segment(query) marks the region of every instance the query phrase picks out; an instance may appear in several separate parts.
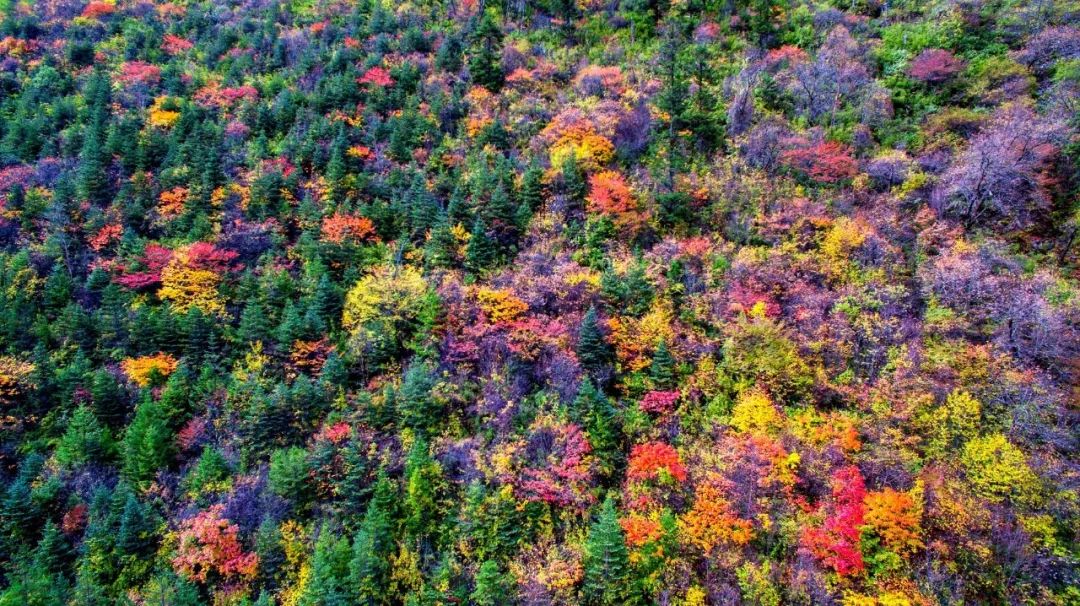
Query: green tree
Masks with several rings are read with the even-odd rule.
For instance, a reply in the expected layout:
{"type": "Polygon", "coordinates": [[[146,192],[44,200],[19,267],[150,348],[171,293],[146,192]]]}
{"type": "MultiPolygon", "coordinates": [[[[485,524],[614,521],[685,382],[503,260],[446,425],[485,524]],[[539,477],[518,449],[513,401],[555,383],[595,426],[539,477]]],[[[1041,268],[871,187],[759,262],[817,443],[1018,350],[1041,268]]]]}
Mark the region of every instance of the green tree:
{"type": "Polygon", "coordinates": [[[576,353],[583,368],[594,375],[607,367],[613,359],[613,352],[600,329],[595,308],[591,306],[583,318],[579,333],[579,338],[576,353]]]}
{"type": "Polygon", "coordinates": [[[126,430],[123,441],[123,460],[122,475],[137,487],[144,488],[149,484],[158,470],[166,465],[169,461],[172,441],[165,414],[159,403],[148,394],[144,400],[137,406],[133,420],[126,430]]]}
{"type": "Polygon", "coordinates": [[[629,556],[623,531],[618,522],[618,518],[613,499],[609,496],[603,504],[598,518],[591,528],[586,541],[583,565],[585,569],[583,587],[584,603],[591,606],[612,606],[637,603],[637,595],[632,583],[629,556]]]}
{"type": "Polygon", "coordinates": [[[353,557],[350,563],[350,581],[361,605],[371,606],[389,603],[388,589],[390,570],[390,561],[395,549],[393,511],[397,496],[397,492],[383,470],[380,470],[372,498],[369,502],[361,527],[354,539],[353,557]]]}
{"type": "Polygon", "coordinates": [[[72,468],[101,458],[107,453],[110,446],[110,438],[106,429],[102,428],[92,410],[84,405],[79,405],[69,418],[65,432],[58,442],[55,453],[57,463],[66,468],[72,468]]]}
{"type": "Polygon", "coordinates": [[[661,340],[654,353],[650,369],[650,378],[657,389],[672,389],[676,383],[676,362],[668,348],[665,340],[661,340]]]}
{"type": "Polygon", "coordinates": [[[502,88],[504,81],[504,75],[501,64],[501,58],[503,34],[497,22],[494,11],[486,11],[472,37],[472,48],[468,64],[470,76],[475,83],[483,86],[493,92],[497,92],[502,88]]]}
{"type": "Polygon", "coordinates": [[[468,598],[477,606],[495,606],[512,603],[514,594],[513,586],[510,578],[500,570],[499,566],[494,560],[487,560],[481,565],[476,574],[475,581],[475,588],[468,598]]]}

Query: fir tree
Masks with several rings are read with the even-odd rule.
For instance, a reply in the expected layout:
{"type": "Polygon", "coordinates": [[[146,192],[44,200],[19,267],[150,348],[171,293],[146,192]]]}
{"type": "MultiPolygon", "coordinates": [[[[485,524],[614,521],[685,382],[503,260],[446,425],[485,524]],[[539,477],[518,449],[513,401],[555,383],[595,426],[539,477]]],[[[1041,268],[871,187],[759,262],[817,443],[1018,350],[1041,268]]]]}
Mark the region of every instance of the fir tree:
{"type": "Polygon", "coordinates": [[[497,563],[492,560],[487,560],[481,565],[476,574],[474,591],[469,596],[471,602],[477,606],[495,606],[511,603],[513,594],[513,586],[508,576],[501,572],[497,563]]]}
{"type": "Polygon", "coordinates": [[[366,606],[371,606],[388,603],[389,599],[387,592],[391,565],[389,561],[395,550],[393,513],[394,504],[397,496],[393,486],[383,470],[380,470],[372,498],[369,502],[361,527],[354,540],[353,555],[350,565],[350,582],[360,603],[366,606]]]}
{"type": "Polygon", "coordinates": [[[611,348],[600,329],[595,308],[591,306],[583,319],[579,332],[579,337],[576,352],[583,368],[594,375],[605,369],[610,363],[613,357],[611,348]]]}
{"type": "Polygon", "coordinates": [[[499,92],[504,82],[504,75],[501,65],[501,55],[503,34],[496,21],[493,11],[486,11],[473,35],[473,47],[469,60],[469,72],[473,82],[484,87],[493,92],[499,92]]]}
{"type": "Polygon", "coordinates": [[[123,462],[122,475],[138,487],[145,487],[152,480],[157,471],[168,462],[172,433],[168,430],[165,414],[158,402],[147,395],[136,409],[135,416],[125,433],[123,441],[123,462]]]}
{"type": "Polygon", "coordinates": [[[101,427],[92,410],[82,404],[75,409],[68,421],[66,429],[56,448],[55,455],[58,463],[64,467],[74,467],[98,459],[104,455],[109,445],[109,440],[106,430],[101,427]]]}
{"type": "Polygon", "coordinates": [[[650,378],[657,389],[672,389],[675,385],[675,379],[676,363],[667,346],[666,341],[661,340],[654,353],[650,369],[650,378]]]}
{"type": "Polygon", "coordinates": [[[487,228],[482,218],[478,217],[474,224],[470,237],[465,260],[466,267],[474,274],[480,274],[493,265],[497,256],[496,245],[487,232],[487,228]]]}
{"type": "Polygon", "coordinates": [[[613,606],[637,603],[636,594],[632,586],[631,572],[628,552],[623,531],[619,523],[613,500],[609,496],[603,504],[597,521],[592,525],[585,545],[583,594],[585,599],[584,603],[591,606],[613,606]]]}

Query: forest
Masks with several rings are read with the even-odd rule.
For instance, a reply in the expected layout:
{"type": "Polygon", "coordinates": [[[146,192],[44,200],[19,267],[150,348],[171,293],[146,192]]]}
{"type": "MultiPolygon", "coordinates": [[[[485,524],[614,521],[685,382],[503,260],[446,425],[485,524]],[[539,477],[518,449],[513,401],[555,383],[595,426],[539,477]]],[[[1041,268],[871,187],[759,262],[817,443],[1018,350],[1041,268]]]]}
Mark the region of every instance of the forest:
{"type": "Polygon", "coordinates": [[[0,0],[0,606],[781,606],[1080,606],[1080,0],[0,0]]]}

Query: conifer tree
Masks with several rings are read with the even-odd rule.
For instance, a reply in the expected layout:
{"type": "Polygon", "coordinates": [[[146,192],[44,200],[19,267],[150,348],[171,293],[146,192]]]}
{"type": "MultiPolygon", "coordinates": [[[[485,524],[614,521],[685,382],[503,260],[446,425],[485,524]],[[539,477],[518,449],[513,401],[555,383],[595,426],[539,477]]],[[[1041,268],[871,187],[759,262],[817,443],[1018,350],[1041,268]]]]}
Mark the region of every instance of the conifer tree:
{"type": "Polygon", "coordinates": [[[494,264],[497,254],[495,243],[489,235],[483,219],[478,217],[475,222],[471,232],[465,260],[466,267],[474,274],[482,273],[494,264]]]}
{"type": "Polygon", "coordinates": [[[469,72],[473,81],[493,92],[499,92],[504,82],[504,75],[501,64],[501,58],[503,34],[497,22],[493,11],[486,11],[473,35],[473,47],[469,60],[469,72]]]}
{"type": "Polygon", "coordinates": [[[397,495],[384,470],[380,470],[372,497],[368,504],[361,527],[354,539],[353,557],[350,563],[350,582],[360,604],[367,606],[371,606],[388,603],[387,591],[390,571],[390,559],[395,549],[393,511],[397,495]]]}
{"type": "Polygon", "coordinates": [[[650,369],[650,378],[657,389],[672,389],[675,385],[675,378],[676,362],[669,350],[665,340],[661,340],[654,353],[650,369]]]}
{"type": "Polygon", "coordinates": [[[585,599],[584,603],[590,606],[613,606],[637,603],[636,594],[632,586],[631,572],[628,552],[623,531],[618,522],[618,518],[613,499],[609,496],[602,505],[597,521],[592,525],[585,545],[583,594],[585,599]]]}
{"type": "Polygon", "coordinates": [[[476,574],[474,591],[469,596],[472,603],[478,606],[496,606],[512,602],[513,592],[512,584],[505,574],[501,572],[497,563],[492,560],[486,560],[480,567],[476,574]]]}
{"type": "Polygon", "coordinates": [[[171,441],[171,435],[167,426],[165,413],[158,402],[148,395],[138,406],[134,418],[126,430],[123,442],[123,464],[122,475],[136,486],[145,487],[152,480],[158,469],[164,466],[168,460],[171,441]]]}
{"type": "Polygon", "coordinates": [[[58,463],[64,467],[74,467],[97,459],[105,454],[109,441],[107,433],[100,425],[92,410],[83,404],[75,409],[68,421],[66,429],[56,448],[55,455],[58,463]]]}
{"type": "Polygon", "coordinates": [[[583,368],[594,375],[608,366],[612,360],[612,350],[600,329],[595,308],[590,307],[583,319],[579,332],[579,338],[576,352],[583,368]]]}

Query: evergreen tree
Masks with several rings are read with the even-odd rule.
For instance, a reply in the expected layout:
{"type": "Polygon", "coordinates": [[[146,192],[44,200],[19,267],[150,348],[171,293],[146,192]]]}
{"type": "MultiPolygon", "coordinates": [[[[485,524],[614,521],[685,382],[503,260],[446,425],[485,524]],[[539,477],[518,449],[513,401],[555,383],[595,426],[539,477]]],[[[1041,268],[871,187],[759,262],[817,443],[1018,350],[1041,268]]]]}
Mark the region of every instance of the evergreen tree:
{"type": "Polygon", "coordinates": [[[57,461],[61,466],[71,468],[98,459],[105,454],[109,445],[109,438],[106,430],[101,427],[92,410],[84,405],[80,405],[75,410],[68,421],[65,432],[56,447],[55,454],[57,461]]]}
{"type": "Polygon", "coordinates": [[[474,274],[480,274],[493,265],[497,256],[496,245],[492,238],[488,235],[487,228],[482,218],[478,217],[475,222],[469,240],[465,261],[466,267],[474,274]]]}
{"type": "Polygon", "coordinates": [[[505,574],[501,572],[497,563],[492,560],[487,560],[480,567],[476,574],[474,591],[468,596],[475,606],[494,606],[512,603],[514,594],[512,581],[505,574]]]}
{"type": "Polygon", "coordinates": [[[168,429],[165,414],[158,402],[148,395],[137,407],[134,418],[126,430],[122,445],[123,455],[122,475],[136,486],[144,487],[150,483],[157,471],[168,462],[171,441],[171,434],[168,429]]]}
{"type": "Polygon", "coordinates": [[[600,464],[601,470],[606,478],[614,478],[621,461],[620,440],[617,415],[610,399],[596,388],[591,379],[587,376],[583,379],[574,403],[575,419],[584,426],[588,434],[589,443],[600,464]]]}
{"type": "Polygon", "coordinates": [[[436,532],[439,515],[438,496],[442,481],[442,471],[440,465],[430,455],[426,441],[417,438],[406,462],[405,473],[406,487],[404,503],[405,516],[404,525],[407,535],[414,539],[424,538],[436,532]]]}
{"type": "Polygon", "coordinates": [[[502,43],[503,35],[494,15],[494,11],[486,11],[473,35],[473,46],[469,60],[469,72],[473,82],[484,87],[493,92],[499,92],[504,82],[504,75],[501,64],[502,43]]]}
{"type": "Polygon", "coordinates": [[[373,606],[389,603],[387,592],[391,565],[390,561],[395,549],[393,516],[392,514],[397,494],[384,471],[380,469],[372,498],[368,504],[361,528],[354,539],[353,556],[350,565],[350,582],[358,598],[359,603],[366,606],[373,606]]]}
{"type": "Polygon", "coordinates": [[[350,598],[347,582],[349,572],[350,548],[348,540],[324,525],[316,542],[311,562],[311,572],[303,593],[297,603],[298,606],[346,606],[356,603],[350,598]]]}
{"type": "Polygon", "coordinates": [[[654,353],[650,369],[650,377],[655,387],[659,389],[672,389],[675,385],[675,379],[676,363],[667,346],[666,341],[661,340],[654,353]]]}
{"type": "Polygon", "coordinates": [[[595,307],[590,307],[583,319],[579,332],[579,338],[576,353],[583,368],[594,375],[605,369],[611,362],[613,358],[613,353],[603,334],[600,330],[595,307]]]}
{"type": "Polygon", "coordinates": [[[585,545],[583,594],[585,599],[584,603],[590,606],[613,606],[637,603],[637,597],[632,582],[629,556],[623,531],[619,523],[613,500],[609,496],[603,504],[597,521],[592,525],[585,545]]]}

